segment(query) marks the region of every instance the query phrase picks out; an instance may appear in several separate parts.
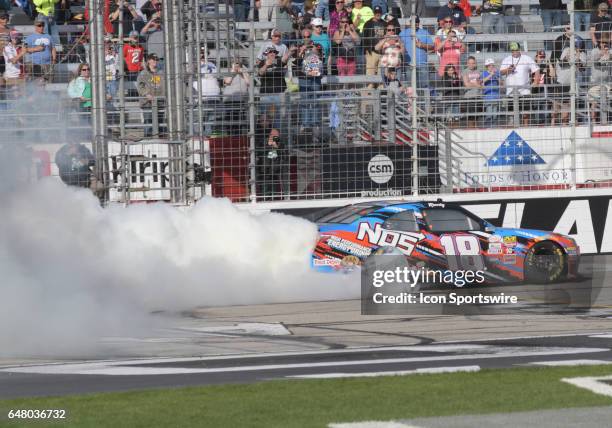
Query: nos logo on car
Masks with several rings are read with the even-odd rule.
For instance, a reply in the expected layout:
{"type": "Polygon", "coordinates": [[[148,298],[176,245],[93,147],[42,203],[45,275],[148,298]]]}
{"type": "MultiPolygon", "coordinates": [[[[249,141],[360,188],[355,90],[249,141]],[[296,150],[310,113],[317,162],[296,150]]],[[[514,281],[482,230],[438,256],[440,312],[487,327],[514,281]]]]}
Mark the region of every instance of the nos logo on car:
{"type": "Polygon", "coordinates": [[[388,182],[392,178],[394,171],[394,165],[391,159],[387,156],[382,154],[378,154],[372,158],[369,162],[367,167],[369,176],[371,180],[378,184],[383,184],[388,182]]]}

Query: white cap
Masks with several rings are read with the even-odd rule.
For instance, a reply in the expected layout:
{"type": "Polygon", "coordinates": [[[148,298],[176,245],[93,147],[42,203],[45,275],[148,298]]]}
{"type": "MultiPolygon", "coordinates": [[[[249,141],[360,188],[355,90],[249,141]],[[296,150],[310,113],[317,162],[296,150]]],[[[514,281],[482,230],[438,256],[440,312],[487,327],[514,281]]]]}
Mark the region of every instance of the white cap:
{"type": "Polygon", "coordinates": [[[489,58],[485,60],[485,66],[492,65],[496,64],[495,63],[495,61],[491,58],[489,58]]]}
{"type": "Polygon", "coordinates": [[[320,18],[315,18],[311,20],[311,24],[313,27],[318,26],[323,26],[323,20],[320,18]]]}

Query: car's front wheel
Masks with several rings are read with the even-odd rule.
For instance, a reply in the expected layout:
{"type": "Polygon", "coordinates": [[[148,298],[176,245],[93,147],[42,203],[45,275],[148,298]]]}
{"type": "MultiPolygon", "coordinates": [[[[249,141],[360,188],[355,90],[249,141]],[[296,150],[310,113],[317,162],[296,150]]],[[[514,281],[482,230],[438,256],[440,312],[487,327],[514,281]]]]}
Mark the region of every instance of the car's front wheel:
{"type": "Polygon", "coordinates": [[[543,283],[550,283],[563,280],[567,273],[566,255],[562,248],[556,243],[549,241],[544,241],[536,244],[529,249],[525,257],[524,270],[524,274],[526,282],[543,283]]]}

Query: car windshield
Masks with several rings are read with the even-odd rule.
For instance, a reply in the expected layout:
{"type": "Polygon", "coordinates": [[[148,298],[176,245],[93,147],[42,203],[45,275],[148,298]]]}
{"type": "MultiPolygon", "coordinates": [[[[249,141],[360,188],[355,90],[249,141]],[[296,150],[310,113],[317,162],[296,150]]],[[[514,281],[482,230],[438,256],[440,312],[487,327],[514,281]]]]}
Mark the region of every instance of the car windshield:
{"type": "Polygon", "coordinates": [[[358,206],[349,206],[341,208],[326,215],[317,220],[318,223],[341,223],[348,224],[353,222],[359,218],[366,215],[370,213],[378,208],[378,206],[368,206],[360,205],[358,206]]]}
{"type": "Polygon", "coordinates": [[[432,232],[450,232],[473,231],[477,231],[481,230],[481,224],[463,212],[458,210],[445,208],[446,209],[424,209],[423,214],[429,229],[432,232]]]}

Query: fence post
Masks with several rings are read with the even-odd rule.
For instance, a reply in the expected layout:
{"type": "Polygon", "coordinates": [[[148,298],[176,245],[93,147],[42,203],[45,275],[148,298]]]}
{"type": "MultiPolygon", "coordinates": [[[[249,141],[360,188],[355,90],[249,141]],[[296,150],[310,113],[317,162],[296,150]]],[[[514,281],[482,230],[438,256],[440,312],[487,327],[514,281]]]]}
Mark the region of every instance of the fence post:
{"type": "Polygon", "coordinates": [[[452,144],[451,131],[445,127],[444,130],[445,157],[446,169],[447,191],[449,193],[453,193],[453,174],[452,151],[452,144]]]}
{"type": "MultiPolygon", "coordinates": [[[[570,35],[570,77],[570,108],[571,106],[570,115],[570,142],[571,172],[571,188],[576,189],[577,174],[576,155],[576,92],[577,84],[576,80],[577,76],[576,69],[576,65],[575,32],[571,30],[570,35]]],[[[567,9],[570,17],[570,29],[574,29],[575,16],[574,11],[574,2],[570,1],[567,5],[567,9]]]]}
{"type": "Polygon", "coordinates": [[[395,105],[396,101],[394,92],[388,89],[387,94],[387,140],[389,144],[394,144],[396,137],[396,130],[395,109],[395,105]]]}

